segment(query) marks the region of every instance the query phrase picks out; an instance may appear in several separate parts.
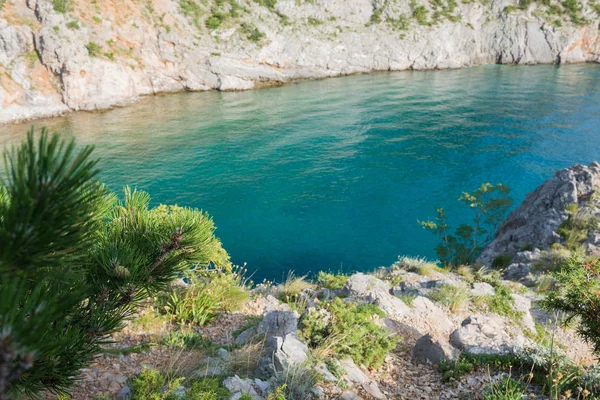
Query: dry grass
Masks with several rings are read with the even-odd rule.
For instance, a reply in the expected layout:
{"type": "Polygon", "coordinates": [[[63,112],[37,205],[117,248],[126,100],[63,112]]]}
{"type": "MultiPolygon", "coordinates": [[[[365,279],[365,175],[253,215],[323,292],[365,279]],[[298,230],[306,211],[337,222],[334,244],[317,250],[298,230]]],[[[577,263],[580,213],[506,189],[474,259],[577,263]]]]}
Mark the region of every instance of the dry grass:
{"type": "Polygon", "coordinates": [[[290,271],[286,279],[282,284],[279,290],[279,298],[285,302],[294,301],[298,296],[302,292],[306,290],[316,290],[316,285],[306,279],[306,276],[298,277],[294,275],[293,271],[290,271]]]}

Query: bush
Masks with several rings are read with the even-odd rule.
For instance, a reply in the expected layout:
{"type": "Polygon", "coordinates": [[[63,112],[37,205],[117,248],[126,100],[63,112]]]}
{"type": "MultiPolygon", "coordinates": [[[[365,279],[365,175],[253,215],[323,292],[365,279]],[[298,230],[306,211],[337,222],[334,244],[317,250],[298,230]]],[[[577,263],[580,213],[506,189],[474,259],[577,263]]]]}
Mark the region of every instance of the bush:
{"type": "Polygon", "coordinates": [[[490,311],[496,314],[507,317],[514,321],[518,321],[522,318],[523,314],[515,310],[514,305],[514,300],[510,291],[507,287],[499,283],[495,285],[495,294],[492,296],[484,296],[485,301],[488,306],[490,311]]]}
{"type": "Polygon", "coordinates": [[[450,227],[447,223],[447,218],[443,208],[437,208],[437,216],[435,221],[418,222],[424,227],[437,235],[442,242],[436,247],[436,252],[444,265],[449,266],[469,265],[473,264],[487,243],[489,243],[508,210],[512,205],[512,200],[509,196],[510,189],[502,184],[492,185],[488,183],[484,183],[472,193],[465,192],[457,199],[466,204],[474,213],[472,225],[462,224],[456,229],[454,235],[450,233],[450,227]]]}
{"type": "Polygon", "coordinates": [[[208,216],[200,211],[186,208],[148,207],[151,198],[145,193],[126,189],[122,202],[95,179],[98,173],[96,160],[89,159],[93,148],[88,146],[75,154],[75,144],[63,142],[55,135],[50,137],[44,128],[36,145],[33,129],[29,132],[27,140],[18,148],[6,154],[6,179],[0,187],[0,319],[3,333],[0,342],[1,352],[10,357],[0,370],[0,393],[11,395],[34,395],[44,390],[54,393],[64,392],[96,355],[103,352],[101,346],[110,334],[120,329],[123,321],[137,311],[140,301],[167,287],[170,281],[194,264],[203,265],[225,254],[214,234],[214,225],[208,216]]]}
{"type": "Polygon", "coordinates": [[[551,291],[541,303],[543,307],[549,310],[563,312],[565,316],[564,324],[568,324],[573,321],[578,321],[577,331],[585,340],[592,344],[596,355],[600,355],[600,295],[600,262],[597,258],[586,262],[579,255],[575,255],[562,265],[560,272],[554,274],[559,289],[551,291]]]}
{"type": "Polygon", "coordinates": [[[283,371],[275,374],[275,379],[273,383],[276,389],[268,395],[267,400],[303,400],[307,399],[307,395],[314,386],[318,383],[319,377],[318,373],[314,369],[308,368],[302,365],[294,365],[285,367],[283,371]]]}
{"type": "Polygon", "coordinates": [[[598,222],[597,218],[590,214],[580,210],[576,204],[571,204],[565,209],[568,213],[568,218],[558,228],[557,233],[563,238],[566,248],[571,251],[581,252],[582,248],[582,244],[588,237],[590,231],[596,229],[598,226],[598,222]]]}
{"type": "Polygon", "coordinates": [[[98,44],[94,42],[90,42],[85,46],[88,51],[88,53],[90,57],[99,57],[102,53],[102,47],[98,44]]]}
{"type": "Polygon", "coordinates": [[[206,377],[186,382],[184,378],[174,378],[155,370],[146,369],[132,379],[131,384],[133,391],[132,400],[224,400],[229,398],[230,392],[222,385],[220,377],[206,377]],[[182,397],[178,390],[185,381],[187,389],[182,397]]]}
{"type": "Polygon", "coordinates": [[[52,0],[53,9],[57,12],[60,13],[65,13],[69,11],[71,11],[72,6],[70,0],[52,0]]]}
{"type": "Polygon", "coordinates": [[[269,9],[270,10],[274,10],[277,2],[277,0],[255,0],[256,3],[269,9]]]}
{"type": "Polygon", "coordinates": [[[492,262],[492,266],[493,268],[500,269],[505,268],[509,266],[513,258],[514,257],[508,254],[503,254],[501,255],[496,256],[492,262]]]}
{"type": "Polygon", "coordinates": [[[247,39],[251,41],[252,42],[258,42],[264,38],[265,34],[260,31],[255,25],[248,23],[243,23],[240,25],[240,29],[241,33],[245,35],[247,39]]]}
{"type": "Polygon", "coordinates": [[[382,316],[386,315],[378,308],[372,305],[358,305],[354,303],[345,303],[337,297],[334,301],[322,305],[308,313],[302,322],[302,328],[301,333],[303,337],[311,347],[330,352],[338,356],[350,356],[357,364],[375,368],[381,365],[388,352],[396,347],[398,338],[393,336],[388,330],[375,324],[373,316],[382,316]]]}
{"type": "Polygon", "coordinates": [[[327,273],[320,271],[317,278],[318,283],[323,287],[332,290],[337,290],[342,289],[345,285],[349,277],[348,275],[327,273]]]}

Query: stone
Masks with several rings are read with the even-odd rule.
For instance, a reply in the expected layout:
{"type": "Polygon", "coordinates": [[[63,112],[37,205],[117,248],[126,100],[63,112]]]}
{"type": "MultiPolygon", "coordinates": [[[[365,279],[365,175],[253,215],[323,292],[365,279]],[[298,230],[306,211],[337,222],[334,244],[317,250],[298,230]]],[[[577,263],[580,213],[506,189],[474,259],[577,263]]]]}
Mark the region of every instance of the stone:
{"type": "Polygon", "coordinates": [[[388,398],[381,391],[378,385],[374,381],[370,381],[372,382],[362,384],[362,388],[373,398],[379,400],[385,400],[388,398]]]}
{"type": "Polygon", "coordinates": [[[467,318],[462,322],[461,326],[450,335],[450,344],[462,351],[473,354],[511,354],[523,348],[528,341],[517,327],[509,326],[502,317],[494,315],[474,315],[467,318]]]}
{"type": "Polygon", "coordinates": [[[344,369],[345,373],[345,378],[352,383],[361,384],[370,382],[370,378],[357,366],[351,358],[346,358],[339,361],[340,366],[344,369]]]}
{"type": "Polygon", "coordinates": [[[348,295],[378,306],[392,319],[400,317],[410,311],[410,308],[402,301],[390,293],[391,289],[388,283],[373,276],[360,273],[358,273],[351,276],[348,280],[344,289],[348,295]]]}
{"type": "Polygon", "coordinates": [[[338,397],[338,400],[363,400],[362,398],[352,391],[346,390],[338,397]]]}
{"type": "Polygon", "coordinates": [[[318,386],[316,386],[312,388],[311,387],[310,392],[313,398],[318,399],[323,399],[325,398],[325,394],[322,388],[318,386]]]}
{"type": "Polygon", "coordinates": [[[324,381],[329,382],[336,382],[337,378],[331,373],[324,362],[318,362],[314,368],[315,372],[316,372],[321,376],[324,381]]]}
{"type": "Polygon", "coordinates": [[[535,334],[536,330],[535,322],[530,312],[531,308],[531,300],[524,296],[517,294],[511,294],[514,301],[514,309],[518,312],[523,314],[521,320],[522,326],[531,332],[535,334]]]}
{"type": "Polygon", "coordinates": [[[126,386],[122,388],[117,395],[116,400],[130,400],[132,397],[132,389],[130,386],[126,386]]]}
{"type": "Polygon", "coordinates": [[[302,364],[308,359],[308,347],[305,343],[301,341],[297,334],[291,333],[282,338],[277,338],[277,348],[273,356],[276,370],[282,371],[285,367],[302,364]]]}
{"type": "Polygon", "coordinates": [[[429,333],[418,339],[413,347],[412,352],[412,356],[414,361],[419,363],[439,365],[442,360],[455,360],[457,353],[456,349],[453,349],[448,342],[443,341],[439,339],[434,339],[429,333]]]}
{"type": "Polygon", "coordinates": [[[253,399],[258,400],[263,399],[263,396],[266,396],[270,388],[270,384],[266,381],[263,381],[259,379],[251,379],[249,378],[243,379],[237,376],[226,378],[223,382],[223,384],[233,395],[238,394],[246,394],[250,395],[253,399]]]}
{"type": "Polygon", "coordinates": [[[482,296],[491,296],[495,295],[495,290],[493,286],[485,282],[476,282],[472,284],[471,295],[475,297],[482,296]]]}
{"type": "Polygon", "coordinates": [[[278,336],[283,337],[290,333],[296,332],[298,328],[298,322],[299,316],[296,311],[277,311],[268,312],[260,323],[257,328],[257,334],[268,337],[278,336]]]}
{"type": "Polygon", "coordinates": [[[257,331],[257,327],[252,327],[245,330],[236,337],[234,342],[238,345],[244,345],[248,343],[252,337],[256,335],[257,331]]]}
{"type": "Polygon", "coordinates": [[[231,358],[230,357],[229,352],[225,349],[223,348],[219,348],[216,352],[217,356],[221,359],[223,360],[227,360],[231,358]]]}

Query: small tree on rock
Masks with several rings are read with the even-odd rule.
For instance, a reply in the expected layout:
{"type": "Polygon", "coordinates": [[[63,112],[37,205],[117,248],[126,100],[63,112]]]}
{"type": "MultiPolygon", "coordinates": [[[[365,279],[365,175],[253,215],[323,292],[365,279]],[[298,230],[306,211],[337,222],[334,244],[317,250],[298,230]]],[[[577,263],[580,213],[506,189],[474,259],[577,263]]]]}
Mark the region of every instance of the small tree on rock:
{"type": "Polygon", "coordinates": [[[437,216],[434,221],[419,221],[420,225],[436,234],[442,242],[435,249],[440,260],[447,266],[468,265],[474,263],[487,243],[489,243],[513,202],[509,195],[510,189],[502,184],[493,185],[489,183],[484,183],[472,193],[465,192],[457,199],[466,204],[474,213],[472,225],[461,224],[452,235],[451,228],[447,222],[447,217],[443,208],[436,208],[437,216]]]}

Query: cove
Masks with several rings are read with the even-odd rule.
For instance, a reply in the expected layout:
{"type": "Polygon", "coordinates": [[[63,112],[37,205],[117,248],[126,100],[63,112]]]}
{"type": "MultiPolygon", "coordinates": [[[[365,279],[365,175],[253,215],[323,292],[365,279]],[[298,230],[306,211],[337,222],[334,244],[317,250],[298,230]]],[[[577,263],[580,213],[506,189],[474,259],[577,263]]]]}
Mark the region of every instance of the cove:
{"type": "MultiPolygon", "coordinates": [[[[555,66],[484,66],[461,70],[382,73],[305,82],[245,92],[185,93],[147,98],[136,104],[103,113],[75,113],[64,117],[33,122],[76,138],[79,145],[96,143],[96,155],[101,157],[102,179],[115,191],[128,184],[149,191],[154,203],[173,203],[205,209],[214,217],[218,234],[235,264],[247,263],[254,280],[283,278],[290,269],[301,275],[321,270],[344,271],[367,270],[394,262],[398,255],[424,256],[435,260],[436,238],[416,223],[435,216],[435,206],[445,207],[452,223],[469,219],[469,211],[456,201],[462,191],[471,191],[484,182],[502,182],[510,187],[516,204],[559,168],[600,159],[600,64],[555,66]]],[[[5,147],[23,139],[31,123],[0,126],[0,141],[5,147]]]]}

